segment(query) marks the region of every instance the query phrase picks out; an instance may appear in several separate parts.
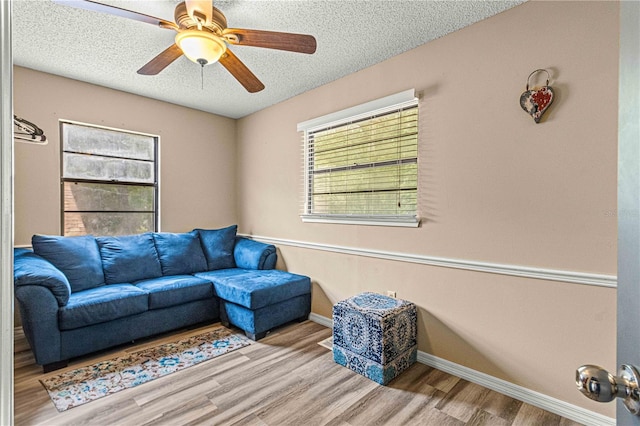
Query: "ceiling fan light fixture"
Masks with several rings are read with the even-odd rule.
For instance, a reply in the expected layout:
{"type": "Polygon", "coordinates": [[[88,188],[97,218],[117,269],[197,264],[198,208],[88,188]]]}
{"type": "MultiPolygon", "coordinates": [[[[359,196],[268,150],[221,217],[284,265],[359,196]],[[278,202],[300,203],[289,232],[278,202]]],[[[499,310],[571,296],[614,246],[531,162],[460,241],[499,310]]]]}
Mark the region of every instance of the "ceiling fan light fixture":
{"type": "Polygon", "coordinates": [[[195,30],[185,30],[176,35],[175,41],[185,55],[192,61],[201,65],[205,65],[217,62],[226,51],[227,47],[226,43],[219,37],[205,31],[195,30]]]}

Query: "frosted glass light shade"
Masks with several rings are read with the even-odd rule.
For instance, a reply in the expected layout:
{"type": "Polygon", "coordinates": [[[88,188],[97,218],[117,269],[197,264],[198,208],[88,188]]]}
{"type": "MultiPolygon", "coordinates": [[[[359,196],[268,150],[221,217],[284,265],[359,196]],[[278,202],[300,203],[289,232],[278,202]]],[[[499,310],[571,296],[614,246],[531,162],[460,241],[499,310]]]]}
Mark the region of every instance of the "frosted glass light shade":
{"type": "Polygon", "coordinates": [[[180,47],[183,52],[191,61],[204,65],[210,64],[218,61],[227,49],[226,43],[218,37],[205,31],[195,30],[186,30],[177,34],[175,40],[176,44],[180,47]]]}

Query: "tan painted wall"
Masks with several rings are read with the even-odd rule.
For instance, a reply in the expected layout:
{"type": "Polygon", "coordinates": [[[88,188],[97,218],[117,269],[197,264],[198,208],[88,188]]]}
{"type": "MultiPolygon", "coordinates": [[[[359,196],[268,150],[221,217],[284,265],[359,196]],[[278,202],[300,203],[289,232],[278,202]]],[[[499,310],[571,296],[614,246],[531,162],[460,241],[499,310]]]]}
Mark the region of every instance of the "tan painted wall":
{"type": "Polygon", "coordinates": [[[189,231],[196,227],[220,227],[235,223],[237,218],[235,176],[236,165],[235,120],[163,102],[15,66],[14,71],[14,113],[39,125],[44,131],[49,141],[48,145],[40,146],[23,143],[15,143],[15,244],[29,244],[33,233],[60,234],[60,201],[59,184],[60,170],[59,119],[63,119],[160,135],[160,200],[161,230],[173,232],[189,231]]]}
{"type": "MultiPolygon", "coordinates": [[[[410,254],[612,275],[616,275],[617,96],[619,19],[617,2],[531,2],[245,118],[238,122],[238,186],[240,231],[260,236],[410,254]],[[302,223],[299,217],[302,187],[300,135],[296,131],[296,123],[411,88],[421,92],[419,213],[423,221],[418,229],[302,223]],[[529,73],[538,68],[549,69],[557,98],[541,124],[537,124],[518,107],[529,73]]],[[[615,405],[599,405],[582,397],[575,389],[574,368],[589,361],[615,371],[616,289],[425,266],[282,246],[280,250],[282,268],[310,275],[314,281],[313,312],[330,318],[332,303],[361,291],[394,291],[419,305],[419,349],[437,356],[600,413],[614,417],[615,405]]]]}

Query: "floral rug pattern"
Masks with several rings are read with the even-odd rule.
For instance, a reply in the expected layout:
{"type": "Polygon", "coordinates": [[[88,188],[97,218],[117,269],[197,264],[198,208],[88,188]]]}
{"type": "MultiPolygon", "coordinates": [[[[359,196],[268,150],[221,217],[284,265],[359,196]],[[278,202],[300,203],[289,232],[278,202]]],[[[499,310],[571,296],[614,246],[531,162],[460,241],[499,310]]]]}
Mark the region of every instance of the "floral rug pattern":
{"type": "Polygon", "coordinates": [[[61,412],[122,390],[139,385],[249,345],[253,342],[241,334],[237,334],[223,326],[212,331],[178,341],[140,350],[125,356],[114,358],[45,378],[40,380],[49,394],[56,408],[61,412]]]}

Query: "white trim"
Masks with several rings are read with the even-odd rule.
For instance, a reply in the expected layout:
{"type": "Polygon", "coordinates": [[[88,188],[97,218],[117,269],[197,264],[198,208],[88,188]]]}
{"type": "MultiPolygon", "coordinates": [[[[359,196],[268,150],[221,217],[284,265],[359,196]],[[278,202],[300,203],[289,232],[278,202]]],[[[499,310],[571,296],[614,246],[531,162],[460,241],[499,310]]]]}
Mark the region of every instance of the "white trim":
{"type": "MultiPolygon", "coordinates": [[[[619,7],[618,110],[618,159],[617,164],[618,176],[617,197],[618,271],[620,284],[617,293],[617,330],[616,365],[630,364],[636,366],[640,365],[640,354],[637,349],[640,344],[640,335],[637,328],[640,291],[637,284],[639,277],[637,258],[639,251],[638,242],[640,235],[638,228],[638,214],[640,207],[638,196],[640,189],[640,148],[638,144],[640,137],[640,82],[638,78],[638,68],[640,64],[640,1],[621,1],[619,7]]],[[[617,401],[617,420],[622,425],[640,425],[640,419],[630,413],[621,399],[617,401]]]]}
{"type": "Polygon", "coordinates": [[[311,321],[315,322],[328,328],[332,328],[333,327],[333,323],[332,319],[311,312],[308,318],[311,321]]]}
{"type": "Polygon", "coordinates": [[[302,122],[297,124],[297,131],[309,131],[319,127],[324,127],[333,123],[339,122],[347,118],[354,117],[364,114],[372,116],[372,112],[384,109],[389,107],[403,104],[409,102],[415,102],[416,97],[414,88],[382,98],[378,99],[335,112],[319,117],[302,122]]]}
{"type": "Polygon", "coordinates": [[[60,118],[59,121],[59,128],[61,123],[69,124],[79,126],[95,128],[105,130],[113,131],[121,133],[126,133],[130,134],[143,136],[157,138],[159,139],[159,135],[132,130],[113,127],[95,124],[82,122],[68,119],[60,118]]]}
{"type": "Polygon", "coordinates": [[[544,280],[613,288],[617,287],[617,276],[600,274],[532,267],[519,265],[501,264],[461,259],[444,258],[431,256],[358,248],[308,242],[252,235],[244,235],[263,242],[272,244],[324,251],[396,261],[480,272],[544,280]]]}
{"type": "MultiPolygon", "coordinates": [[[[419,350],[416,358],[418,362],[429,366],[510,397],[585,425],[602,426],[612,426],[616,424],[615,419],[600,414],[535,391],[461,365],[419,350]]],[[[333,320],[311,312],[309,320],[332,329],[333,320]]]]}
{"type": "Polygon", "coordinates": [[[14,317],[13,256],[13,248],[14,232],[13,228],[14,208],[13,183],[13,142],[13,67],[12,44],[12,1],[0,1],[0,71],[1,93],[0,109],[0,128],[0,281],[0,349],[0,425],[6,425],[13,424],[14,410],[13,406],[14,400],[14,357],[13,353],[14,349],[14,317]]]}
{"type": "Polygon", "coordinates": [[[301,215],[302,222],[309,223],[320,223],[343,224],[371,226],[381,226],[404,227],[412,227],[414,228],[419,226],[420,222],[417,218],[413,217],[408,220],[403,220],[399,217],[394,219],[384,220],[375,220],[374,216],[370,216],[367,220],[361,217],[336,216],[326,215],[327,216],[319,215],[301,215]]]}
{"type": "Polygon", "coordinates": [[[161,226],[162,220],[161,214],[162,210],[161,205],[161,192],[162,187],[161,180],[161,168],[162,164],[161,157],[161,137],[157,134],[156,155],[155,163],[156,169],[156,195],[157,199],[156,206],[157,210],[156,212],[157,228],[157,232],[162,232],[161,226]]]}

